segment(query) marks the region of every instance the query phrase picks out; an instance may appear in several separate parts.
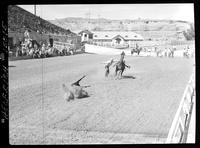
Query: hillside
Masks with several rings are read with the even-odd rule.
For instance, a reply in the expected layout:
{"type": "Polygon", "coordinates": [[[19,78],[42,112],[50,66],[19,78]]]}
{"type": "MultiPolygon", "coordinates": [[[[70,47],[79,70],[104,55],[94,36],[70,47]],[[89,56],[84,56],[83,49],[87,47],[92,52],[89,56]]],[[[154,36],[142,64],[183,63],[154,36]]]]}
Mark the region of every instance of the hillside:
{"type": "Polygon", "coordinates": [[[22,31],[24,27],[34,31],[37,32],[37,31],[41,32],[45,34],[63,35],[76,35],[68,29],[65,29],[49,22],[19,7],[14,5],[9,5],[8,8],[8,27],[9,31],[16,32],[22,32],[21,29],[22,31]]]}
{"type": "Polygon", "coordinates": [[[189,22],[177,20],[178,21],[172,20],[145,20],[141,19],[133,20],[113,20],[101,18],[99,19],[89,19],[77,17],[78,18],[73,17],[69,17],[69,18],[60,19],[50,20],[49,21],[54,24],[62,27],[66,29],[69,29],[73,31],[78,31],[86,29],[88,29],[92,31],[182,31],[186,30],[190,27],[190,23],[189,22]]]}

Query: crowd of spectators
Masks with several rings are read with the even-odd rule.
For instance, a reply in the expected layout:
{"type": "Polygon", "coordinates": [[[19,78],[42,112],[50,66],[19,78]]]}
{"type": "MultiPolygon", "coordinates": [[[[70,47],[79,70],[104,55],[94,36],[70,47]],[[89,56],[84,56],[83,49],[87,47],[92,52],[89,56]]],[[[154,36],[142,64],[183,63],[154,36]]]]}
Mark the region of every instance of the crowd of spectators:
{"type": "MultiPolygon", "coordinates": [[[[174,53],[177,49],[176,46],[172,46],[170,47],[166,47],[164,48],[166,49],[162,50],[158,48],[156,48],[155,53],[156,51],[157,57],[172,57],[173,58],[174,57],[174,53]]],[[[187,47],[184,47],[183,52],[183,57],[189,58],[190,57],[194,57],[194,51],[189,46],[185,46],[187,47]]]]}
{"type": "MultiPolygon", "coordinates": [[[[73,55],[75,51],[73,50],[75,49],[69,46],[54,46],[49,43],[48,43],[45,41],[39,43],[35,40],[31,39],[29,35],[29,32],[26,30],[24,34],[24,36],[23,41],[19,42],[19,44],[15,46],[14,55],[16,57],[25,57],[38,58],[42,58],[54,56],[71,55],[73,55]]],[[[10,49],[9,47],[9,51],[11,51],[10,49]]],[[[11,52],[12,54],[13,56],[13,52],[11,52]]]]}
{"type": "Polygon", "coordinates": [[[17,57],[24,56],[28,56],[34,58],[42,58],[54,56],[61,56],[68,55],[72,55],[74,54],[74,50],[72,48],[66,47],[60,48],[56,48],[52,46],[49,44],[45,43],[45,42],[40,45],[41,44],[36,44],[38,43],[31,40],[28,41],[30,42],[22,42],[22,44],[16,47],[16,49],[15,56],[17,57]]]}

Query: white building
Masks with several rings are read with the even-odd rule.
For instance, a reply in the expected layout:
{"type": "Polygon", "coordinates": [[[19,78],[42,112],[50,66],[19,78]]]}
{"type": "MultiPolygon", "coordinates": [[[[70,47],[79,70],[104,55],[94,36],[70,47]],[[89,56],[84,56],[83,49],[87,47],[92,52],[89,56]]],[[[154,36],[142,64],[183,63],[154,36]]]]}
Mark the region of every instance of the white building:
{"type": "Polygon", "coordinates": [[[106,46],[114,46],[114,47],[118,46],[120,47],[136,45],[134,44],[138,42],[138,41],[142,41],[145,39],[142,36],[134,32],[128,31],[128,32],[110,31],[98,31],[91,32],[87,30],[83,31],[82,30],[79,34],[81,35],[82,41],[83,42],[90,42],[97,45],[106,46]]]}
{"type": "Polygon", "coordinates": [[[93,33],[87,30],[85,30],[80,32],[77,34],[81,36],[81,42],[88,42],[91,38],[92,40],[93,33]]]}

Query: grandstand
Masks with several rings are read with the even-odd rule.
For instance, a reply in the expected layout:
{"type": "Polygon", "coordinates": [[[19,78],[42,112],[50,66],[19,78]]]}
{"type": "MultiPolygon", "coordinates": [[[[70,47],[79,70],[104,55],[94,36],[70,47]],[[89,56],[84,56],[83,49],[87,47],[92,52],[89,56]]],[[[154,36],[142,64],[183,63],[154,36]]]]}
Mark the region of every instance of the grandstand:
{"type": "Polygon", "coordinates": [[[41,41],[45,41],[49,40],[49,36],[50,37],[57,41],[68,42],[72,42],[75,44],[79,43],[78,42],[77,38],[79,37],[74,33],[69,30],[70,29],[65,29],[61,27],[55,25],[25,10],[15,5],[9,5],[8,8],[8,34],[9,40],[11,45],[16,44],[20,41],[18,40],[21,39],[23,40],[23,32],[24,34],[25,30],[29,30],[30,34],[35,41],[36,39],[39,43],[41,41]]]}

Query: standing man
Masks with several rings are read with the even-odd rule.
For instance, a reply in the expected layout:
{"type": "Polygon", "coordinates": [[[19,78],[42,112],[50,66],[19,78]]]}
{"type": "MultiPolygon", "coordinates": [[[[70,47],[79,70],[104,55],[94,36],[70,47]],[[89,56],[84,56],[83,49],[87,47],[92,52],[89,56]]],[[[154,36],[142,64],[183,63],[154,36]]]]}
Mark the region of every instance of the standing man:
{"type": "Polygon", "coordinates": [[[172,46],[171,53],[172,58],[174,58],[174,51],[176,50],[176,46],[172,46]]]}
{"type": "Polygon", "coordinates": [[[107,77],[110,71],[109,69],[112,64],[113,64],[114,60],[112,58],[106,63],[105,68],[106,69],[105,76],[107,77]]]}
{"type": "Polygon", "coordinates": [[[164,55],[166,58],[167,56],[167,48],[165,46],[164,55]]]}

